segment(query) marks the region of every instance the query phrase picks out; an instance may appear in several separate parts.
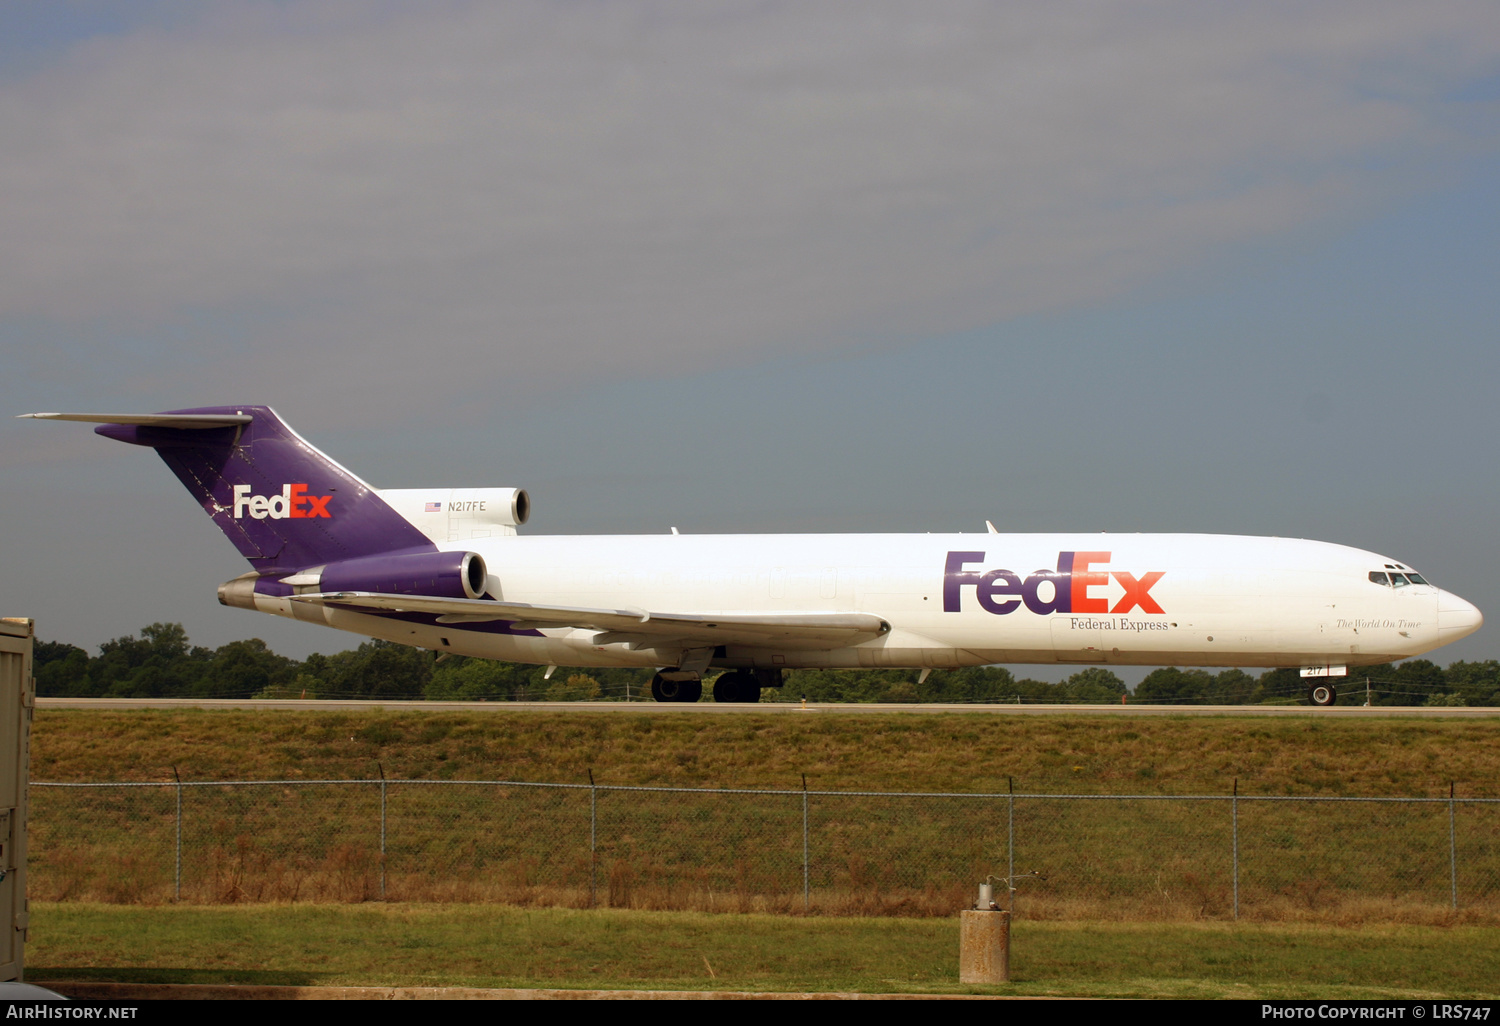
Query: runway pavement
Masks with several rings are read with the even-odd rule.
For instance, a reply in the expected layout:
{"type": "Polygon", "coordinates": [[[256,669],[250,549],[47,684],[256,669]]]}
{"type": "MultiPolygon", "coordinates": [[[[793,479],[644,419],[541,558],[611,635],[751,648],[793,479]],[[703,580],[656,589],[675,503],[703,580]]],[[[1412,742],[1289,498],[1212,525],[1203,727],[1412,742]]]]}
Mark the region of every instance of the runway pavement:
{"type": "Polygon", "coordinates": [[[1008,716],[1082,715],[1093,716],[1132,716],[1339,717],[1490,718],[1500,716],[1500,707],[1455,707],[1271,706],[1020,704],[908,704],[771,702],[743,704],[702,701],[696,703],[614,702],[507,702],[213,699],[129,699],[37,698],[36,709],[112,709],[116,710],[193,709],[337,711],[372,710],[447,712],[553,712],[680,715],[747,714],[783,715],[942,714],[1008,716]]]}

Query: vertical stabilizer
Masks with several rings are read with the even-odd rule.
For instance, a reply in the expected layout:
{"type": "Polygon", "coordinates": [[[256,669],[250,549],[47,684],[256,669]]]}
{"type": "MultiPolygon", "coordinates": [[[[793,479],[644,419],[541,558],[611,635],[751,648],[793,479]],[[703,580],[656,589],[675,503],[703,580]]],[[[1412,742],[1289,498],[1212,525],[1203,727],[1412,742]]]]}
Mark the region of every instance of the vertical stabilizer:
{"type": "Polygon", "coordinates": [[[104,421],[95,432],[113,439],[154,448],[219,527],[258,571],[293,570],[325,563],[402,550],[436,548],[427,537],[380,498],[377,491],[304,440],[268,406],[235,406],[173,411],[165,415],[112,418],[102,415],[73,415],[66,418],[104,421]]]}

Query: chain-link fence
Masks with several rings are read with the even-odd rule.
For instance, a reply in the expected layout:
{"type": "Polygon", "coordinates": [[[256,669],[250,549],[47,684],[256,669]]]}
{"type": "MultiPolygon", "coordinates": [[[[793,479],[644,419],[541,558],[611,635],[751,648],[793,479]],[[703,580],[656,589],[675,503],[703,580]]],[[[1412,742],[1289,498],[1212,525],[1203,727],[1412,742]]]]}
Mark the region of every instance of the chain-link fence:
{"type": "Polygon", "coordinates": [[[363,901],[472,901],[666,909],[940,915],[968,906],[984,878],[1039,871],[1045,879],[1023,885],[1018,904],[1031,917],[1128,919],[1239,918],[1350,921],[1500,921],[1500,799],[901,793],[685,789],[507,782],[375,780],[129,784],[31,784],[30,888],[36,899],[123,902],[363,901]]]}

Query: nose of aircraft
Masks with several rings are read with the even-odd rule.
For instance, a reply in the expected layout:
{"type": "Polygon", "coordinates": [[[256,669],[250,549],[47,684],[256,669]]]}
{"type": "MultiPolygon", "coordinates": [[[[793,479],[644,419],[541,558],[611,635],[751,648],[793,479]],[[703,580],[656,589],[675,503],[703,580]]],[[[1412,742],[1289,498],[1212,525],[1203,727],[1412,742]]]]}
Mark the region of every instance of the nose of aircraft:
{"type": "Polygon", "coordinates": [[[1483,625],[1483,615],[1474,605],[1452,593],[1440,590],[1438,605],[1438,627],[1440,643],[1445,644],[1467,636],[1478,630],[1483,625]]]}

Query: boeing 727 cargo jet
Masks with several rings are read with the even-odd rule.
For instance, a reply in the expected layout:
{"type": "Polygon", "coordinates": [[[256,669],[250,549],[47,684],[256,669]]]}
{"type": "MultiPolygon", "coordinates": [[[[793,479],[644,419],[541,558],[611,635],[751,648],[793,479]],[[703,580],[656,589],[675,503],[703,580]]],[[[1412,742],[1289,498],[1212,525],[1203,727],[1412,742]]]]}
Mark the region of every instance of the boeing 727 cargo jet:
{"type": "Polygon", "coordinates": [[[1335,701],[1330,680],[1355,666],[1407,659],[1473,633],[1483,623],[1479,610],[1392,558],[1335,544],[1295,539],[1204,535],[987,534],[519,536],[530,510],[527,492],[510,488],[376,489],[317,450],[265,406],[234,406],[140,415],[34,413],[31,418],[96,422],[99,435],[154,449],[254,569],[220,586],[220,602],[441,652],[538,664],[655,667],[652,691],[658,701],[697,701],[704,672],[719,667],[713,695],[720,702],[753,702],[789,668],[947,668],[1002,663],[1130,664],[1218,667],[1301,667],[1316,705],[1335,701]]]}

